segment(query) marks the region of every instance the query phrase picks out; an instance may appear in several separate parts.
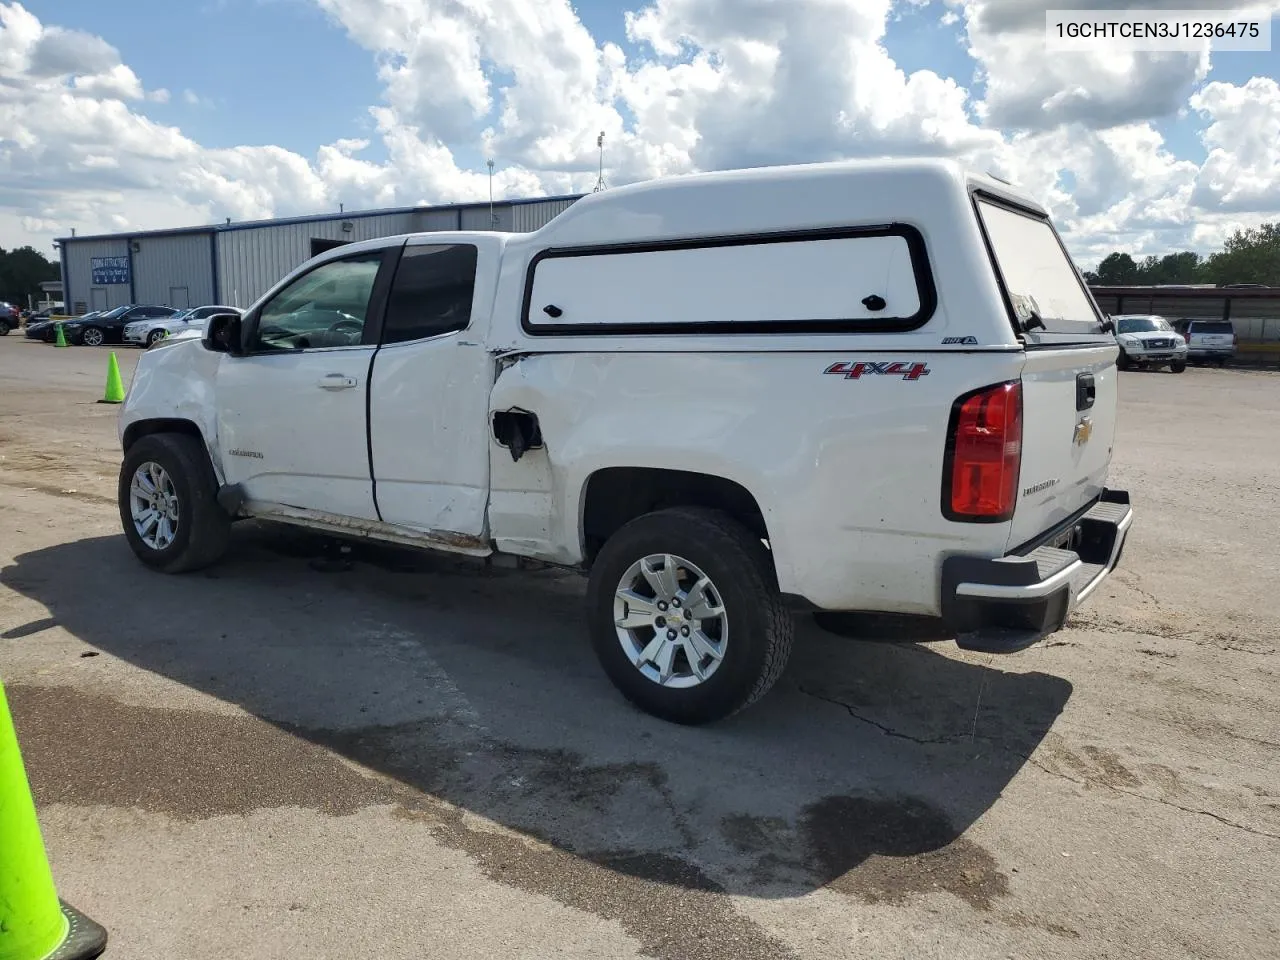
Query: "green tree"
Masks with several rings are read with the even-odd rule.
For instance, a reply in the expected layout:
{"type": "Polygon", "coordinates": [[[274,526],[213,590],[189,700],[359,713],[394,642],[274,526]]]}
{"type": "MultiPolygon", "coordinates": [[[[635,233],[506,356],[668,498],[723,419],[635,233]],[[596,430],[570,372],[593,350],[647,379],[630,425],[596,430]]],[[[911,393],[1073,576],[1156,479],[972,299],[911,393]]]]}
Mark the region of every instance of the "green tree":
{"type": "Polygon", "coordinates": [[[1280,222],[1262,224],[1259,228],[1236,231],[1226,242],[1224,250],[1209,257],[1202,270],[1205,281],[1219,284],[1254,283],[1280,286],[1280,222]]]}
{"type": "Polygon", "coordinates": [[[37,300],[41,297],[40,282],[59,279],[61,269],[29,245],[7,252],[0,247],[0,299],[22,307],[27,305],[29,296],[37,300]]]}
{"type": "Polygon", "coordinates": [[[1105,258],[1100,264],[1095,274],[1096,282],[1102,285],[1118,286],[1131,285],[1138,282],[1138,275],[1139,267],[1129,254],[1116,252],[1105,258]]]}

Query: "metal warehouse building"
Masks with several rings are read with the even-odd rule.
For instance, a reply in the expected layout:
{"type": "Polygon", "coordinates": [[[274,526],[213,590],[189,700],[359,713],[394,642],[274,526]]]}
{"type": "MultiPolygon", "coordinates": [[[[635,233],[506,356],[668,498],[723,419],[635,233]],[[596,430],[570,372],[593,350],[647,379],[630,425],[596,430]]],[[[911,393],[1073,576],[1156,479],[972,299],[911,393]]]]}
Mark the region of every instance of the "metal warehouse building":
{"type": "Polygon", "coordinates": [[[344,243],[414,232],[449,230],[488,230],[526,233],[538,229],[577,200],[578,196],[427,207],[412,207],[172,229],[65,238],[59,240],[64,301],[72,314],[134,303],[182,307],[215,304],[246,307],[291,270],[320,252],[344,243]]]}

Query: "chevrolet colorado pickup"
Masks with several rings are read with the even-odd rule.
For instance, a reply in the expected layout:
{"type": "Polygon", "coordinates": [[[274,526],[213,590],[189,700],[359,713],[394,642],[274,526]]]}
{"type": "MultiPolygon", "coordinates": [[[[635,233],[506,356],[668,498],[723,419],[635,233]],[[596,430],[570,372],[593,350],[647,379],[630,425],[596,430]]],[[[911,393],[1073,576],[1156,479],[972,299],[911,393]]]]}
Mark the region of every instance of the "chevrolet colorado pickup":
{"type": "Polygon", "coordinates": [[[714,722],[758,700],[780,676],[791,649],[795,611],[896,613],[940,620],[963,648],[1012,654],[1056,630],[1117,565],[1132,518],[1128,494],[1106,486],[1116,422],[1118,345],[1042,206],[1019,189],[944,161],[838,162],[677,177],[593,193],[532,234],[444,232],[373,239],[326,252],[300,266],[242,314],[211,317],[202,338],[164,342],[141,358],[120,414],[119,514],[130,545],[142,563],[173,574],[213,564],[226,550],[233,519],[254,516],[351,536],[477,556],[511,554],[586,572],[588,632],[606,675],[638,707],[678,723],[714,722]]]}

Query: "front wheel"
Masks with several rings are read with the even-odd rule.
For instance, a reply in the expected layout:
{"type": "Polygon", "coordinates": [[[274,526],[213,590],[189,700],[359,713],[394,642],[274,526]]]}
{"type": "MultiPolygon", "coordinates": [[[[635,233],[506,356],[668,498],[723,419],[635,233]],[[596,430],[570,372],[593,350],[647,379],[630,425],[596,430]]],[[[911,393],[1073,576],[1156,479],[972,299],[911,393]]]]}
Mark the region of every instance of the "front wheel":
{"type": "Polygon", "coordinates": [[[80,343],[85,346],[96,347],[102,345],[105,341],[105,334],[100,328],[94,327],[88,327],[82,333],[80,339],[80,343]]]}
{"type": "Polygon", "coordinates": [[[0,319],[0,336],[7,336],[11,329],[9,320],[5,319],[0,319]]]}
{"type": "Polygon", "coordinates": [[[1176,374],[1179,374],[1185,371],[1187,365],[1186,361],[1176,361],[1171,364],[1171,371],[1176,374]]]}
{"type": "Polygon", "coordinates": [[[1133,364],[1126,352],[1122,348],[1117,361],[1117,365],[1120,370],[1125,371],[1132,369],[1133,364]]]}
{"type": "Polygon", "coordinates": [[[603,668],[617,688],[636,706],[662,719],[683,724],[702,724],[722,719],[754,703],[774,685],[789,659],[794,633],[794,618],[782,603],[769,554],[759,539],[726,513],[699,508],[672,508],[648,514],[626,524],[607,541],[593,564],[588,592],[588,611],[592,643],[603,668]]]}
{"type": "Polygon", "coordinates": [[[130,447],[123,460],[118,485],[119,510],[126,537],[136,557],[148,566],[166,573],[180,573],[200,569],[219,560],[228,546],[231,520],[216,502],[216,480],[203,444],[190,435],[168,433],[145,436],[130,447]]]}
{"type": "Polygon", "coordinates": [[[145,341],[145,347],[148,349],[152,347],[166,336],[166,331],[162,329],[158,329],[147,334],[145,341]]]}

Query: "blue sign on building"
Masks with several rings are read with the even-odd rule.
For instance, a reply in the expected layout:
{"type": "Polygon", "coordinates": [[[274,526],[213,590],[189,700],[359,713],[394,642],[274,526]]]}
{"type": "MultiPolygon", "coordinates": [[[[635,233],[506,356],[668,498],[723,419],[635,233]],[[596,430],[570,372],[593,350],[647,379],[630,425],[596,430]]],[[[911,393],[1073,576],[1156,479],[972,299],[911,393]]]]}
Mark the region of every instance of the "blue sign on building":
{"type": "Polygon", "coordinates": [[[93,285],[126,285],[130,283],[130,261],[127,257],[103,257],[91,258],[91,272],[93,285]]]}

